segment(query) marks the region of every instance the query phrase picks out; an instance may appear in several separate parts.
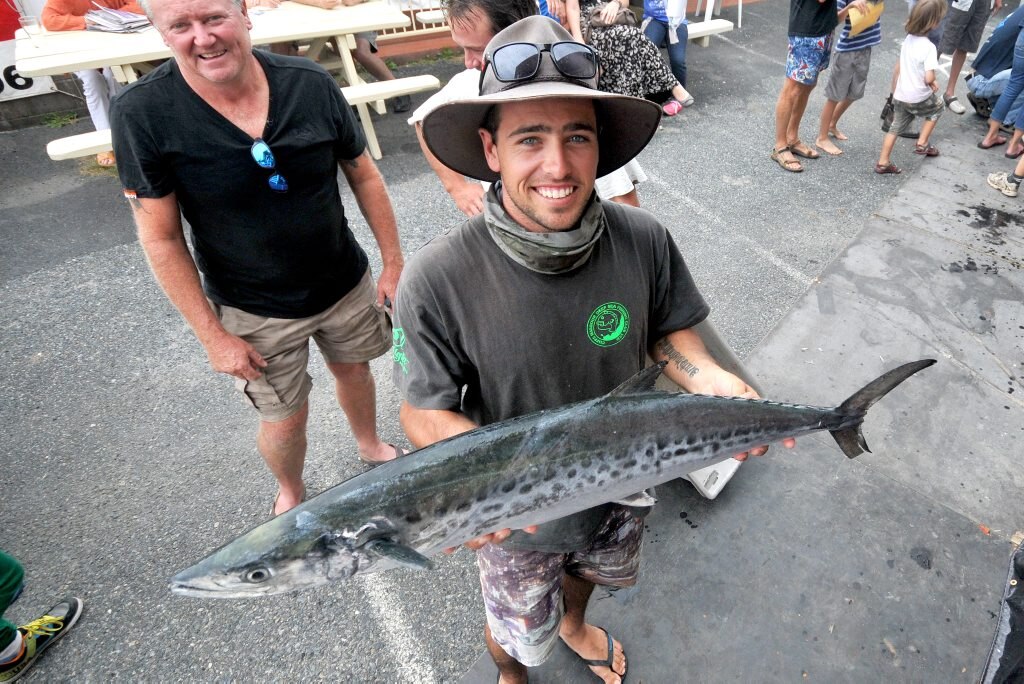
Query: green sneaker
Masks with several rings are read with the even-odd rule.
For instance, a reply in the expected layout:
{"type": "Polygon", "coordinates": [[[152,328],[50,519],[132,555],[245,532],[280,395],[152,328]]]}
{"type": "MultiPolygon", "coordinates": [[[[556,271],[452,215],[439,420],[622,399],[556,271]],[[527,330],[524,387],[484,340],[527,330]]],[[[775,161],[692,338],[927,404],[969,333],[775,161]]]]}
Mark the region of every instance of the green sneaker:
{"type": "Polygon", "coordinates": [[[41,653],[67,632],[76,623],[82,612],[83,602],[78,598],[73,597],[65,599],[51,608],[46,614],[35,620],[18,628],[23,638],[23,648],[19,657],[12,662],[0,665],[0,683],[12,682],[20,677],[34,665],[41,653]]]}

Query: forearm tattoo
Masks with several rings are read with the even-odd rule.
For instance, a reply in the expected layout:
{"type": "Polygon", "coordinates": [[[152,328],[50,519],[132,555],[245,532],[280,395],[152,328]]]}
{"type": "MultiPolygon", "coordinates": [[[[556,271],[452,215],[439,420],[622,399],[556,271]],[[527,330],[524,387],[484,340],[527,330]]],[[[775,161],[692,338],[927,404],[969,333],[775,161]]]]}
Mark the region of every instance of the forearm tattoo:
{"type": "Polygon", "coordinates": [[[692,378],[696,376],[701,370],[671,345],[667,339],[662,339],[657,344],[658,349],[669,361],[673,363],[678,370],[692,378]]]}

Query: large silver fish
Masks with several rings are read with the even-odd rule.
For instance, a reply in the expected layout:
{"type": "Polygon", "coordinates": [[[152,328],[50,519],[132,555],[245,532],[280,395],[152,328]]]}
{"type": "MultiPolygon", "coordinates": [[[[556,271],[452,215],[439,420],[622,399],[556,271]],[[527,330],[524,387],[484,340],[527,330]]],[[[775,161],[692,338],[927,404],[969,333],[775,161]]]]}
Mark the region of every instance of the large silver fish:
{"type": "Polygon", "coordinates": [[[868,407],[903,381],[935,360],[922,360],[892,369],[834,408],[823,408],[766,401],[661,392],[652,388],[663,366],[650,366],[604,397],[495,423],[437,443],[352,478],[240,536],[172,579],[172,592],[199,597],[238,598],[271,595],[401,566],[430,567],[429,556],[491,531],[543,523],[611,501],[623,500],[641,490],[682,476],[698,467],[764,444],[827,429],[850,459],[868,449],[859,430],[868,407]]]}

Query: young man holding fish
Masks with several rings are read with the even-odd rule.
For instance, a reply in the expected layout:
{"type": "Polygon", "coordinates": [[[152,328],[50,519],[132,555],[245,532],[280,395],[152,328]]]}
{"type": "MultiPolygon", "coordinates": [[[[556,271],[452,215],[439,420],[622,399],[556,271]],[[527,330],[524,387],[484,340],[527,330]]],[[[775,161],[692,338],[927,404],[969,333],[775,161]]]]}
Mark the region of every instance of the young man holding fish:
{"type": "MultiPolygon", "coordinates": [[[[395,380],[403,394],[402,425],[418,448],[485,424],[606,394],[643,367],[648,356],[668,362],[665,373],[688,392],[756,398],[754,390],[715,362],[692,327],[705,319],[709,311],[669,233],[647,213],[600,200],[594,193],[594,178],[633,159],[653,136],[661,116],[657,104],[597,91],[597,55],[547,18],[529,17],[496,34],[484,52],[480,97],[441,105],[423,120],[423,136],[432,153],[446,166],[469,177],[496,182],[483,199],[483,213],[424,246],[406,268],[396,303],[394,341],[395,380]]],[[[530,529],[531,534],[506,530],[474,540],[487,616],[486,641],[504,684],[527,681],[527,668],[544,662],[560,637],[606,683],[620,682],[628,667],[622,645],[602,629],[585,622],[585,609],[594,585],[629,586],[636,582],[643,525],[631,508],[607,503],[530,529]]]]}

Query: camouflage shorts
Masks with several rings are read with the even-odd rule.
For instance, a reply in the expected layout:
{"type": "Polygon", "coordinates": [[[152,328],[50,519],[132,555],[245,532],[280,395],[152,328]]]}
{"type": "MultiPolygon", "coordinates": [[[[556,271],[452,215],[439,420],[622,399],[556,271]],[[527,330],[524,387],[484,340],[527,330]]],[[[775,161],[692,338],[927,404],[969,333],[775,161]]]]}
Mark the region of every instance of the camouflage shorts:
{"type": "Polygon", "coordinates": [[[563,572],[596,584],[620,587],[632,586],[636,582],[643,534],[643,521],[624,508],[616,507],[607,516],[590,547],[574,553],[564,554],[525,550],[510,551],[499,544],[487,544],[476,553],[488,626],[495,642],[518,662],[531,667],[543,663],[555,646],[564,609],[562,583],[563,572]]]}

